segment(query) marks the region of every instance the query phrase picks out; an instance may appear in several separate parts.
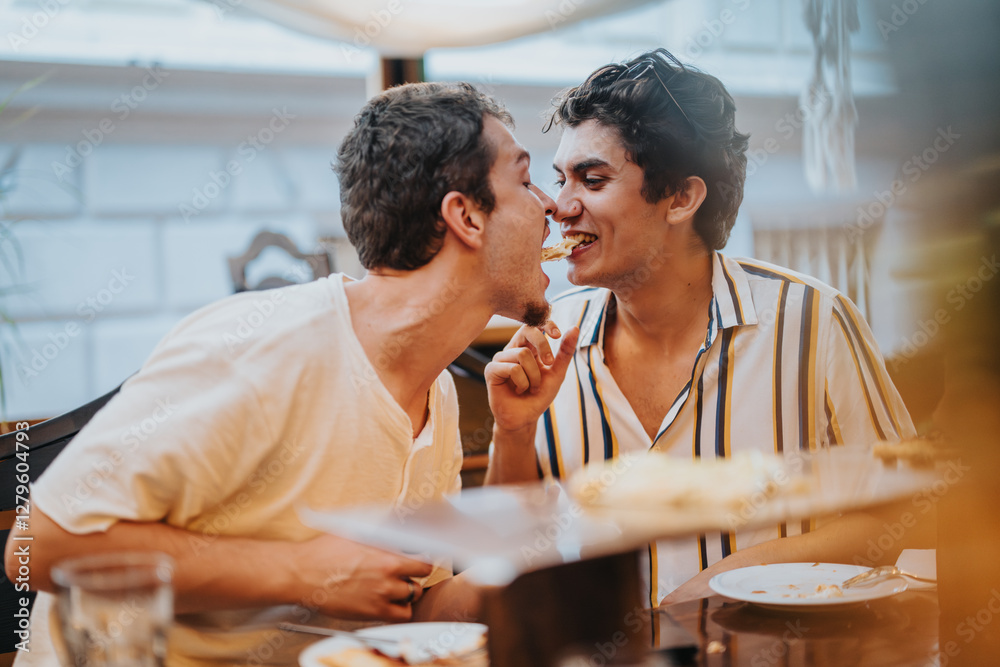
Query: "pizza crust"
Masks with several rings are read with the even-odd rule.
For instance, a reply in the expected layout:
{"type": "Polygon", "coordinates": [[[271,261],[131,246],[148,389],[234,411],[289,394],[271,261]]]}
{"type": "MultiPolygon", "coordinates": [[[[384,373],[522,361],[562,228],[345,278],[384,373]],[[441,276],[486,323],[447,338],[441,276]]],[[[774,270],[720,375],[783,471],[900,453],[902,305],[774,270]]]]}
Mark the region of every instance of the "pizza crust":
{"type": "Polygon", "coordinates": [[[541,255],[541,262],[553,261],[565,258],[571,254],[573,249],[583,241],[578,238],[565,238],[555,245],[548,247],[542,248],[541,255]]]}

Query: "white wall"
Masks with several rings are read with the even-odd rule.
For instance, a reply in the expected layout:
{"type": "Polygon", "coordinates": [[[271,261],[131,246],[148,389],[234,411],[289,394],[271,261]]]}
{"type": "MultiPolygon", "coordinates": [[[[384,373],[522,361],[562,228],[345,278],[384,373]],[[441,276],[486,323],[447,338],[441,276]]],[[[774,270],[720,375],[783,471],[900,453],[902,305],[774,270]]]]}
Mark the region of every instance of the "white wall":
{"type": "MultiPolygon", "coordinates": [[[[265,227],[288,233],[306,250],[314,250],[319,236],[341,236],[336,179],[328,167],[340,140],[365,98],[366,77],[378,59],[369,51],[350,57],[337,45],[295,35],[244,14],[193,0],[138,0],[132,4],[97,0],[64,5],[33,33],[26,21],[36,16],[31,3],[16,3],[0,17],[0,34],[32,34],[23,44],[0,39],[0,100],[23,83],[47,76],[38,86],[20,93],[0,118],[0,166],[15,158],[17,169],[4,180],[12,189],[0,212],[23,252],[22,292],[0,302],[19,324],[0,328],[0,348],[10,417],[48,416],[79,405],[116,385],[139,366],[157,340],[186,313],[231,292],[224,257],[242,252],[256,231],[265,227]],[[15,126],[9,122],[27,111],[34,115],[15,126]]],[[[857,193],[833,197],[812,195],[801,176],[801,132],[779,124],[792,113],[809,70],[811,47],[802,24],[800,0],[667,0],[616,16],[566,27],[501,45],[431,52],[426,59],[428,78],[469,80],[506,101],[517,121],[516,134],[532,153],[532,178],[551,192],[551,165],[559,133],[541,134],[543,116],[555,91],[578,82],[595,67],[661,45],[723,80],[737,98],[739,129],[752,133],[751,148],[758,155],[731,252],[752,254],[752,227],[848,225],[891,183],[899,166],[886,156],[898,143],[892,80],[875,20],[862,2],[862,32],[854,38],[854,80],[860,119],[857,142],[860,184],[857,193]],[[768,138],[776,139],[777,152],[764,150],[768,138]]],[[[874,302],[881,304],[873,325],[884,351],[899,345],[914,320],[887,266],[892,254],[881,251],[874,302]]],[[[552,294],[566,288],[563,263],[551,263],[552,294]]],[[[350,248],[340,248],[341,268],[357,273],[350,248]]]]}
{"type": "MultiPolygon", "coordinates": [[[[184,314],[233,292],[225,257],[241,254],[262,227],[286,233],[304,250],[316,251],[318,236],[344,236],[339,221],[339,191],[330,166],[338,141],[364,99],[363,79],[196,72],[137,68],[6,63],[2,82],[26,81],[51,71],[46,82],[18,97],[15,112],[36,107],[34,117],[0,136],[0,165],[13,161],[2,215],[24,260],[16,280],[24,288],[3,300],[5,312],[17,321],[16,329],[4,328],[2,355],[8,415],[20,417],[48,416],[73,408],[110,389],[136,370],[156,343],[184,314]]],[[[279,272],[292,268],[289,264],[271,267],[279,272]]]]}

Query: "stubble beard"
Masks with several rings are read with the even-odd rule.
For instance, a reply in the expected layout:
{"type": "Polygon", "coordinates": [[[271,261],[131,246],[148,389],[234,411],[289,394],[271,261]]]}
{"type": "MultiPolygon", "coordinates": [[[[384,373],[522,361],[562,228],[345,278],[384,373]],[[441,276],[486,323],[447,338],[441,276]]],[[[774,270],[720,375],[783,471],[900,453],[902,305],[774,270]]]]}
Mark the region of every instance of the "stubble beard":
{"type": "Polygon", "coordinates": [[[549,318],[551,307],[549,303],[544,300],[540,302],[530,302],[524,305],[523,313],[520,319],[523,324],[533,327],[541,327],[549,318]]]}

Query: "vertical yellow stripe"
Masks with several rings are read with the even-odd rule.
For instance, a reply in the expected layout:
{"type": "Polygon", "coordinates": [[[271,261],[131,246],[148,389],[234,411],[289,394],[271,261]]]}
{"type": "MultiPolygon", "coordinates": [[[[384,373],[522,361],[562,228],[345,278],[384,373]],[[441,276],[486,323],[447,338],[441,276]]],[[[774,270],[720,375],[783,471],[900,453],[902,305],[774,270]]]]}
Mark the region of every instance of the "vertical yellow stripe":
{"type": "MultiPolygon", "coordinates": [[[[873,370],[874,378],[877,383],[880,390],[880,395],[884,400],[884,404],[892,425],[901,438],[903,433],[896,415],[893,410],[891,395],[887,390],[884,377],[879,371],[876,361],[879,355],[872,350],[867,341],[860,333],[863,330],[854,312],[854,309],[849,307],[849,304],[843,302],[843,297],[838,297],[841,301],[845,311],[859,333],[859,344],[863,346],[868,352],[868,357],[872,360],[874,368],[873,370]]],[[[864,376],[860,376],[864,382],[864,376]]]]}
{"type": "MultiPolygon", "coordinates": [[[[853,358],[858,376],[859,383],[862,385],[862,390],[867,390],[867,386],[858,356],[858,351],[852,343],[850,335],[842,321],[835,315],[837,321],[845,338],[845,342],[853,358]]],[[[872,425],[872,430],[877,433],[879,432],[879,426],[873,402],[870,396],[866,395],[866,400],[872,425]]]]}
{"type": "Polygon", "coordinates": [[[810,452],[816,449],[816,399],[815,395],[816,359],[816,353],[818,337],[819,294],[817,292],[812,301],[812,309],[809,315],[811,323],[810,328],[809,356],[807,370],[808,404],[806,408],[808,416],[808,444],[810,452]]]}
{"type": "MultiPolygon", "coordinates": [[[[776,454],[780,453],[784,447],[779,448],[779,429],[783,427],[781,409],[781,396],[779,391],[781,366],[780,350],[783,332],[778,323],[783,323],[782,318],[775,316],[775,333],[772,371],[773,417],[773,425],[772,430],[774,441],[774,450],[776,454]]],[[[788,283],[781,281],[779,289],[778,304],[782,304],[782,297],[787,289],[788,283]]]]}
{"type": "MultiPolygon", "coordinates": [[[[784,322],[783,313],[774,318],[774,325],[775,329],[772,374],[773,415],[772,420],[773,447],[776,455],[783,455],[783,443],[779,443],[784,428],[782,408],[781,374],[782,370],[781,362],[784,322]]],[[[789,284],[785,281],[780,281],[777,302],[779,309],[784,302],[789,284]]],[[[778,534],[781,538],[783,524],[778,525],[778,534]]]]}
{"type": "Polygon", "coordinates": [[[740,322],[745,321],[745,314],[739,292],[731,275],[725,265],[725,263],[720,256],[719,261],[720,265],[725,275],[728,279],[727,284],[732,284],[732,293],[736,299],[736,306],[738,306],[740,322]]]}
{"type": "Polygon", "coordinates": [[[731,441],[732,419],[731,410],[733,389],[734,355],[736,344],[736,333],[734,332],[731,338],[727,353],[727,371],[726,394],[724,398],[724,411],[725,427],[723,437],[724,451],[724,455],[727,459],[731,457],[731,441]]]}
{"type": "Polygon", "coordinates": [[[828,390],[828,379],[826,380],[825,392],[826,403],[830,413],[831,427],[839,444],[844,444],[844,440],[839,426],[839,422],[837,418],[834,404],[828,390]]]}

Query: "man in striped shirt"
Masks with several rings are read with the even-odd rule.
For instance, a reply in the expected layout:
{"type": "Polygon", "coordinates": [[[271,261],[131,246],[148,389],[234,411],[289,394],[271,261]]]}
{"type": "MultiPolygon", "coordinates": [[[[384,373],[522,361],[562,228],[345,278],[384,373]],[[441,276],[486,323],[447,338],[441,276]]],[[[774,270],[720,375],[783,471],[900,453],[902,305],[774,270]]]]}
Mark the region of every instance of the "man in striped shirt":
{"type": "MultiPolygon", "coordinates": [[[[584,235],[569,259],[569,280],[580,287],[554,300],[551,322],[540,329],[523,327],[487,368],[491,407],[496,419],[488,484],[547,477],[564,478],[587,463],[650,449],[679,457],[724,458],[743,451],[778,453],[792,460],[801,452],[846,443],[865,444],[914,436],[914,427],[892,382],[868,326],[849,299],[815,279],[756,260],[737,260],[721,255],[742,199],[748,137],[734,129],[734,100],[717,79],[682,65],[662,48],[630,61],[598,68],[582,85],[563,93],[551,122],[564,128],[554,165],[561,188],[555,215],[564,236],[584,235]],[[559,337],[565,331],[557,351],[545,336],[559,337]]],[[[719,571],[766,562],[818,561],[853,562],[884,529],[879,518],[859,515],[838,519],[814,531],[809,523],[702,535],[688,540],[649,545],[649,602],[652,606],[707,595],[707,580],[719,571]]]]}

